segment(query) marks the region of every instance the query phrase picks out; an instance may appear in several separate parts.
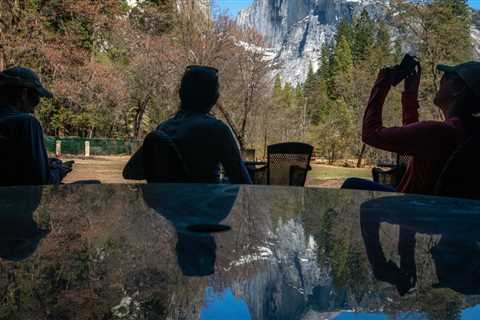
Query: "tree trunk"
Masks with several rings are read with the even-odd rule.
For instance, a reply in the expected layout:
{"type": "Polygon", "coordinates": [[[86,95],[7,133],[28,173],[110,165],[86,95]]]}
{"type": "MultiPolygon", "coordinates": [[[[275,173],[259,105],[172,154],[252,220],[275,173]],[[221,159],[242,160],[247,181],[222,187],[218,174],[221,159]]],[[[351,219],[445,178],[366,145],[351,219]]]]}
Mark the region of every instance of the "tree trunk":
{"type": "Polygon", "coordinates": [[[88,138],[91,139],[93,138],[94,134],[95,127],[93,126],[90,128],[89,129],[88,138]]]}
{"type": "Polygon", "coordinates": [[[226,111],[222,104],[218,103],[217,102],[217,106],[221,113],[224,117],[228,124],[232,130],[234,134],[237,139],[240,146],[240,148],[243,152],[244,148],[244,143],[243,136],[240,135],[235,127],[235,125],[232,119],[228,113],[226,111]]]}
{"type": "Polygon", "coordinates": [[[134,136],[135,140],[140,138],[140,133],[141,125],[143,121],[143,118],[145,114],[146,110],[146,108],[150,100],[150,97],[147,97],[145,100],[141,101],[137,104],[137,111],[134,122],[134,136]]]}
{"type": "Polygon", "coordinates": [[[357,163],[356,167],[359,168],[363,167],[362,166],[362,162],[364,155],[366,151],[366,147],[367,147],[365,143],[364,145],[363,143],[362,148],[358,157],[357,163]]]}
{"type": "Polygon", "coordinates": [[[329,162],[330,165],[333,165],[335,160],[336,155],[335,152],[335,147],[336,147],[334,143],[332,146],[329,162]]]}

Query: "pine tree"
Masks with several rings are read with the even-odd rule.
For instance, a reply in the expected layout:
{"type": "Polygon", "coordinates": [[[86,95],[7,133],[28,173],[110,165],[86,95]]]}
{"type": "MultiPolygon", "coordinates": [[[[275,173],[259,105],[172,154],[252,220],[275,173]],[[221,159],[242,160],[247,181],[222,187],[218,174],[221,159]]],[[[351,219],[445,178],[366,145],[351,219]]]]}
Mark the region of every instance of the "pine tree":
{"type": "Polygon", "coordinates": [[[342,36],[336,46],[335,49],[333,61],[333,69],[335,74],[340,73],[351,73],[353,67],[353,63],[352,52],[350,47],[346,38],[342,36]]]}
{"type": "Polygon", "coordinates": [[[334,74],[333,65],[334,61],[333,42],[326,42],[322,47],[321,65],[318,71],[317,79],[324,81],[328,96],[333,96],[334,86],[334,74]]]}
{"type": "Polygon", "coordinates": [[[341,96],[348,100],[352,93],[353,69],[353,61],[352,52],[350,47],[346,38],[342,36],[339,41],[336,45],[335,50],[333,57],[332,73],[334,76],[334,86],[332,94],[332,98],[336,99],[341,96]]]}
{"type": "Polygon", "coordinates": [[[353,28],[353,40],[352,51],[354,60],[358,61],[364,58],[374,43],[374,22],[370,17],[367,11],[364,9],[361,13],[360,17],[355,21],[353,28]]]}
{"type": "Polygon", "coordinates": [[[387,65],[392,63],[392,47],[390,30],[385,21],[381,20],[383,21],[379,21],[376,27],[375,39],[374,44],[370,51],[367,54],[371,67],[372,65],[371,71],[374,72],[383,66],[387,65]]]}
{"type": "Polygon", "coordinates": [[[317,75],[316,74],[313,70],[313,68],[311,64],[310,63],[308,74],[305,82],[303,86],[303,93],[306,97],[310,97],[315,89],[318,83],[317,75]]]}
{"type": "Polygon", "coordinates": [[[274,84],[273,91],[274,96],[278,96],[277,97],[281,96],[282,88],[281,76],[278,73],[275,78],[274,84]]]}
{"type": "Polygon", "coordinates": [[[338,42],[341,37],[345,37],[348,42],[350,46],[352,46],[354,38],[353,30],[351,24],[346,18],[342,18],[340,22],[337,27],[337,32],[335,38],[335,42],[338,42]]]}

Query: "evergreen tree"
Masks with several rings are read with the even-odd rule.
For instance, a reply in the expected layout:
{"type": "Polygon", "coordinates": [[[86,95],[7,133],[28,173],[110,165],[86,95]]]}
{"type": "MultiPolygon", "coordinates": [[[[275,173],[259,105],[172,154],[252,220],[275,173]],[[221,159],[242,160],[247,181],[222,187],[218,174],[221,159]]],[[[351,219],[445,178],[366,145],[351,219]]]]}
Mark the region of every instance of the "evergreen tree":
{"type": "Polygon", "coordinates": [[[294,89],[290,83],[288,82],[286,82],[283,89],[282,100],[282,106],[286,109],[291,109],[294,103],[294,98],[295,94],[294,89]]]}
{"type": "Polygon", "coordinates": [[[334,72],[333,65],[334,61],[333,42],[326,42],[322,47],[321,65],[318,71],[317,78],[325,82],[325,84],[328,96],[332,96],[334,89],[334,72]]]}
{"type": "Polygon", "coordinates": [[[346,38],[342,36],[336,46],[333,58],[332,72],[334,81],[334,86],[332,94],[332,98],[336,99],[341,96],[346,100],[350,100],[352,92],[353,70],[353,61],[352,52],[350,47],[346,38]]]}
{"type": "Polygon", "coordinates": [[[370,17],[367,11],[364,9],[361,13],[360,17],[355,21],[353,28],[353,43],[352,47],[353,57],[356,62],[364,58],[374,43],[374,22],[370,17]]]}
{"type": "Polygon", "coordinates": [[[317,79],[316,75],[313,70],[311,63],[310,62],[309,69],[306,80],[304,84],[304,94],[306,97],[310,97],[312,94],[317,84],[317,79]]]}
{"type": "Polygon", "coordinates": [[[281,77],[278,73],[275,78],[274,84],[273,91],[274,96],[279,97],[281,96],[282,88],[281,77]]]}
{"type": "Polygon", "coordinates": [[[390,30],[385,21],[382,20],[378,22],[376,29],[375,38],[374,44],[370,51],[367,55],[368,57],[367,59],[370,63],[371,67],[371,71],[374,72],[384,66],[392,63],[392,47],[390,30]]]}
{"type": "Polygon", "coordinates": [[[337,32],[335,38],[335,42],[338,42],[341,37],[345,37],[350,46],[352,46],[354,38],[353,30],[351,24],[346,18],[342,18],[340,22],[337,27],[337,32]]]}
{"type": "Polygon", "coordinates": [[[346,38],[342,36],[336,46],[335,49],[333,61],[333,71],[335,74],[340,73],[351,73],[353,67],[353,63],[352,52],[350,47],[346,38]]]}
{"type": "Polygon", "coordinates": [[[393,57],[393,59],[395,63],[399,63],[401,60],[403,56],[403,51],[402,44],[401,40],[397,38],[394,42],[393,57]]]}

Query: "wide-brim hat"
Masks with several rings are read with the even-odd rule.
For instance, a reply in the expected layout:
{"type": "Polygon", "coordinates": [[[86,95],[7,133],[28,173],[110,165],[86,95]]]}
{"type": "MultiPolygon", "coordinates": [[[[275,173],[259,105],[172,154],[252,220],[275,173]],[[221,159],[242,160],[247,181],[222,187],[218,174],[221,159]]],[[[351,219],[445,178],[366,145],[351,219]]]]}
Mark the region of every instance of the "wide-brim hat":
{"type": "Polygon", "coordinates": [[[9,85],[29,88],[33,89],[37,92],[40,97],[53,98],[53,94],[43,86],[39,78],[35,72],[30,69],[22,67],[17,66],[17,67],[8,68],[1,72],[0,73],[0,86],[5,85],[9,85]]]}

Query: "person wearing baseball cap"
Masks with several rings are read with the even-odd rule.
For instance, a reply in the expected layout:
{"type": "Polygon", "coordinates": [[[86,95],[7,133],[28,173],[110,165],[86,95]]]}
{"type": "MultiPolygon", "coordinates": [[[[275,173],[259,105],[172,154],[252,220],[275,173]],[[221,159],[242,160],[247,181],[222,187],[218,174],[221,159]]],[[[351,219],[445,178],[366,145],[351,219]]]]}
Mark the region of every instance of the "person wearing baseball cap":
{"type": "Polygon", "coordinates": [[[468,131],[473,132],[477,131],[479,123],[478,119],[480,115],[480,62],[476,61],[472,61],[454,66],[443,65],[441,64],[437,66],[437,70],[444,73],[441,82],[441,88],[435,98],[434,103],[441,108],[445,115],[456,116],[462,120],[468,131]]]}
{"type": "Polygon", "coordinates": [[[438,65],[437,70],[443,73],[439,89],[434,98],[434,103],[444,115],[445,121],[419,121],[419,111],[418,95],[421,78],[421,63],[414,59],[414,68],[405,75],[404,82],[404,91],[402,95],[403,119],[403,125],[395,127],[384,127],[382,118],[383,106],[390,90],[398,76],[399,67],[387,68],[382,69],[372,90],[363,120],[362,139],[366,144],[379,149],[403,155],[408,155],[411,159],[400,183],[396,188],[380,185],[370,181],[360,181],[349,179],[343,187],[350,189],[362,189],[424,194],[435,194],[435,186],[448,160],[455,150],[470,137],[478,132],[480,125],[479,121],[480,109],[479,97],[480,93],[480,61],[471,61],[454,66],[438,65]]]}
{"type": "Polygon", "coordinates": [[[3,70],[0,74],[0,145],[2,149],[2,157],[0,157],[0,185],[4,186],[15,185],[31,185],[58,184],[66,175],[70,169],[61,165],[59,161],[49,163],[44,143],[43,131],[39,121],[33,116],[35,109],[39,103],[41,98],[53,98],[53,94],[43,86],[38,76],[30,69],[18,66],[3,70]]]}
{"type": "Polygon", "coordinates": [[[193,65],[187,67],[181,81],[179,93],[181,102],[180,109],[175,116],[162,123],[146,137],[143,147],[137,151],[127,164],[122,175],[127,179],[145,179],[150,182],[220,183],[220,164],[223,167],[230,183],[237,184],[251,184],[251,179],[243,162],[237,141],[230,127],[222,121],[209,114],[219,98],[219,89],[218,70],[212,67],[193,65]],[[174,160],[168,160],[164,152],[161,159],[157,153],[153,151],[161,141],[168,143],[170,149],[175,152],[174,160]],[[140,178],[142,170],[145,176],[140,178]],[[147,171],[156,172],[152,174],[147,171]]]}

